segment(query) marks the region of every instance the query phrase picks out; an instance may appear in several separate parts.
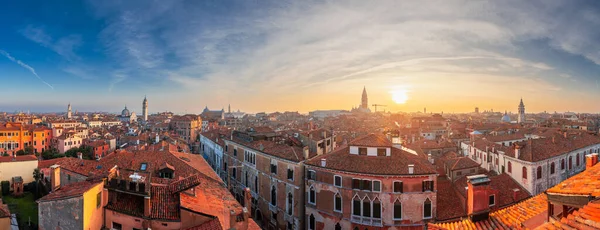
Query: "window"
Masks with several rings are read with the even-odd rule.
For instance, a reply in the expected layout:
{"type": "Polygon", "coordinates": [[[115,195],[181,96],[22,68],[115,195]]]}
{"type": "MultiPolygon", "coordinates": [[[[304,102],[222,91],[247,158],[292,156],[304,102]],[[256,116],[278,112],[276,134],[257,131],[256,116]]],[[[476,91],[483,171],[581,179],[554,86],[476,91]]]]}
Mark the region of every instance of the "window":
{"type": "Polygon", "coordinates": [[[511,173],[512,173],[512,165],[510,161],[508,163],[508,172],[511,173]]]}
{"type": "Polygon", "coordinates": [[[428,181],[423,181],[422,184],[423,189],[422,190],[423,192],[428,191],[434,191],[434,182],[430,180],[426,180],[428,181]]]}
{"type": "Polygon", "coordinates": [[[316,172],[312,170],[308,170],[310,171],[307,171],[307,174],[308,180],[316,180],[316,172]]]}
{"type": "Polygon", "coordinates": [[[274,206],[278,205],[277,204],[277,195],[276,188],[273,184],[271,191],[271,204],[274,206]]]}
{"type": "Polygon", "coordinates": [[[362,216],[365,217],[371,217],[371,203],[369,199],[369,197],[365,197],[362,202],[362,216]]]}
{"type": "Polygon", "coordinates": [[[287,222],[287,230],[293,230],[293,224],[291,222],[287,222]]]}
{"type": "Polygon", "coordinates": [[[360,189],[361,181],[360,179],[352,179],[352,189],[360,189]]]}
{"type": "Polygon", "coordinates": [[[402,218],[402,205],[400,201],[398,200],[397,199],[394,203],[394,220],[401,220],[402,218]]]}
{"type": "Polygon", "coordinates": [[[386,148],[378,148],[377,151],[377,156],[386,156],[386,148]]]}
{"type": "Polygon", "coordinates": [[[429,219],[427,218],[432,218],[432,206],[431,202],[429,198],[427,198],[424,203],[424,209],[423,218],[429,219]]]}
{"type": "Polygon", "coordinates": [[[578,153],[576,156],[576,167],[579,167],[580,163],[580,157],[578,153]]]}
{"type": "Polygon", "coordinates": [[[372,191],[377,192],[381,192],[381,182],[379,181],[373,181],[372,184],[372,191]]]}
{"type": "Polygon", "coordinates": [[[342,198],[340,194],[338,193],[337,192],[334,196],[334,211],[338,212],[342,212],[342,198]]]}
{"type": "Polygon", "coordinates": [[[572,168],[572,156],[569,156],[568,169],[571,170],[572,168]]]}
{"type": "Polygon", "coordinates": [[[457,176],[461,176],[462,175],[462,171],[458,171],[456,174],[457,176]]]}
{"type": "Polygon", "coordinates": [[[256,175],[254,179],[254,192],[258,193],[258,175],[256,175]]]}
{"type": "Polygon", "coordinates": [[[353,210],[352,215],[359,216],[360,216],[361,212],[361,201],[357,194],[355,195],[353,199],[353,210]]]}
{"type": "Polygon", "coordinates": [[[335,230],[342,230],[342,228],[340,224],[341,223],[337,223],[335,226],[335,230]]]}
{"type": "Polygon", "coordinates": [[[97,208],[100,208],[102,201],[102,196],[101,198],[102,192],[99,192],[96,197],[97,203],[97,208]]]}
{"type": "Polygon", "coordinates": [[[542,170],[541,166],[538,166],[536,171],[537,177],[535,178],[540,179],[542,178],[542,170]]]}
{"type": "Polygon", "coordinates": [[[316,192],[314,188],[314,187],[311,186],[309,190],[309,203],[315,205],[316,203],[316,192]]]}
{"type": "Polygon", "coordinates": [[[524,167],[523,166],[522,171],[523,176],[522,177],[523,179],[527,179],[527,169],[528,168],[524,167]]]}
{"type": "Polygon", "coordinates": [[[561,159],[561,170],[564,170],[565,168],[565,159],[561,159]]]}
{"type": "Polygon", "coordinates": [[[364,190],[371,191],[372,189],[372,182],[369,180],[361,180],[361,189],[364,190]]]}
{"type": "Polygon", "coordinates": [[[550,174],[554,174],[555,172],[555,164],[556,163],[552,162],[550,168],[550,174]]]}
{"type": "Polygon", "coordinates": [[[338,187],[342,187],[342,177],[338,175],[334,175],[334,186],[338,187]]]}
{"type": "Polygon", "coordinates": [[[228,145],[225,145],[225,152],[228,152],[228,145]]]}
{"type": "Polygon", "coordinates": [[[374,198],[376,199],[373,202],[373,213],[372,217],[378,219],[382,218],[381,217],[381,203],[378,198],[374,198]]]}
{"type": "Polygon", "coordinates": [[[120,223],[112,222],[112,229],[121,230],[122,230],[122,225],[120,223]]]}
{"type": "Polygon", "coordinates": [[[310,230],[314,230],[315,228],[315,218],[313,214],[311,214],[309,218],[309,228],[310,230]]]}
{"type": "Polygon", "coordinates": [[[140,167],[141,172],[142,171],[146,171],[147,167],[147,163],[142,163],[140,167]]]}
{"type": "Polygon", "coordinates": [[[272,161],[270,167],[270,172],[274,174],[277,174],[277,162],[272,161]]]}
{"type": "Polygon", "coordinates": [[[403,182],[401,181],[394,181],[393,184],[393,192],[396,193],[402,193],[403,191],[403,182]]]}
{"type": "Polygon", "coordinates": [[[489,198],[489,206],[494,206],[495,204],[495,195],[490,195],[489,198]]]}
{"type": "Polygon", "coordinates": [[[292,215],[293,213],[293,197],[292,193],[288,193],[288,195],[287,200],[288,198],[287,207],[288,215],[292,215]]]}
{"type": "Polygon", "coordinates": [[[232,178],[236,179],[237,175],[236,176],[237,172],[237,170],[238,169],[234,168],[232,170],[232,178]]]}
{"type": "Polygon", "coordinates": [[[235,147],[233,150],[233,155],[236,156],[237,156],[237,150],[235,147]]]}
{"type": "Polygon", "coordinates": [[[359,148],[359,155],[367,155],[367,148],[359,148]]]}
{"type": "Polygon", "coordinates": [[[294,179],[294,172],[293,168],[288,168],[287,171],[287,179],[293,181],[294,179]]]}

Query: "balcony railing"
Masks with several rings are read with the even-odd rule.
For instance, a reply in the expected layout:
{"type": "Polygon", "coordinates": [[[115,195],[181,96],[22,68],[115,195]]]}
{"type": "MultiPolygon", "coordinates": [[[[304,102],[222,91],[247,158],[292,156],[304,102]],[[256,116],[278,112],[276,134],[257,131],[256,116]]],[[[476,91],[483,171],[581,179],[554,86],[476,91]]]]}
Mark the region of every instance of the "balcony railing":
{"type": "Polygon", "coordinates": [[[272,212],[277,213],[278,211],[277,206],[273,205],[274,204],[269,203],[269,210],[272,212]]]}
{"type": "Polygon", "coordinates": [[[351,218],[351,222],[365,225],[378,226],[382,226],[382,219],[380,218],[375,218],[358,216],[352,215],[351,218]]]}

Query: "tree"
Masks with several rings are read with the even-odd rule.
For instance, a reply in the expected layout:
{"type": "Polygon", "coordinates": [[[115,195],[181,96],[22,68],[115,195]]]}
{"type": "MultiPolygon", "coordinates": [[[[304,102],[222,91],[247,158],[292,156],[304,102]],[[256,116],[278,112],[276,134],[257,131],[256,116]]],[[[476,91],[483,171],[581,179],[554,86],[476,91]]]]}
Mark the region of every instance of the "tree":
{"type": "Polygon", "coordinates": [[[4,196],[5,196],[9,194],[10,190],[10,182],[8,181],[3,181],[1,182],[0,183],[3,197],[4,196]]]}
{"type": "Polygon", "coordinates": [[[24,149],[25,155],[30,155],[34,154],[34,150],[33,146],[30,145],[30,146],[25,147],[24,149]]]}
{"type": "Polygon", "coordinates": [[[40,168],[35,168],[33,172],[33,178],[34,178],[36,182],[41,180],[43,176],[43,175],[39,169],[40,168]]]}
{"type": "Polygon", "coordinates": [[[25,151],[23,150],[18,150],[16,153],[17,156],[25,155],[25,151]]]}

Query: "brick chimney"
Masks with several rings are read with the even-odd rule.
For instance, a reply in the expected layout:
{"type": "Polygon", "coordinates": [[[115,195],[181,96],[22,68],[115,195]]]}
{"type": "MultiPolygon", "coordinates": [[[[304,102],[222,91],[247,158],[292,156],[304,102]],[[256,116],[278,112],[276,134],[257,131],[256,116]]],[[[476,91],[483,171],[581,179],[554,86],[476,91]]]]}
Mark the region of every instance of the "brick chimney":
{"type": "Polygon", "coordinates": [[[517,144],[515,144],[515,158],[519,159],[518,158],[520,157],[521,148],[522,147],[517,144]]]}
{"type": "Polygon", "coordinates": [[[235,229],[237,221],[237,216],[236,218],[235,212],[234,210],[230,210],[230,228],[228,229],[235,229]]]}
{"type": "Polygon", "coordinates": [[[53,192],[59,189],[60,187],[60,165],[53,165],[49,168],[51,169],[51,191],[53,192]]]}
{"type": "Polygon", "coordinates": [[[304,160],[305,159],[309,159],[309,151],[308,146],[305,146],[303,149],[304,160]]]}
{"type": "Polygon", "coordinates": [[[596,164],[598,163],[598,154],[596,153],[592,153],[594,154],[589,154],[585,156],[586,158],[586,169],[588,169],[592,167],[596,164]]]}
{"type": "Polygon", "coordinates": [[[144,197],[144,216],[146,217],[150,217],[151,213],[152,203],[151,205],[151,200],[149,196],[145,196],[147,197],[144,197]]]}
{"type": "Polygon", "coordinates": [[[493,194],[490,188],[490,179],[486,175],[480,174],[478,175],[467,176],[467,183],[468,187],[467,192],[467,207],[468,215],[471,219],[474,222],[488,219],[489,215],[490,207],[489,196],[493,194]]]}
{"type": "Polygon", "coordinates": [[[244,217],[247,221],[247,219],[250,215],[250,212],[252,204],[252,196],[250,190],[250,188],[246,187],[244,190],[244,200],[245,208],[248,212],[248,215],[244,215],[244,217]]]}
{"type": "Polygon", "coordinates": [[[520,189],[516,188],[514,189],[513,190],[513,202],[517,202],[518,200],[518,196],[520,189]]]}

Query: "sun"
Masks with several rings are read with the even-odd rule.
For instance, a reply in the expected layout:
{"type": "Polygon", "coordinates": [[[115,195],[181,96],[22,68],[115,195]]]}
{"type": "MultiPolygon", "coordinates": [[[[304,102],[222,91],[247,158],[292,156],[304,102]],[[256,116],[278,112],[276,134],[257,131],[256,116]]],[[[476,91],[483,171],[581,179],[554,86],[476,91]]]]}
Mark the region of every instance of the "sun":
{"type": "Polygon", "coordinates": [[[408,99],[408,93],[406,89],[397,89],[393,91],[391,91],[393,101],[398,104],[405,104],[408,99]]]}

